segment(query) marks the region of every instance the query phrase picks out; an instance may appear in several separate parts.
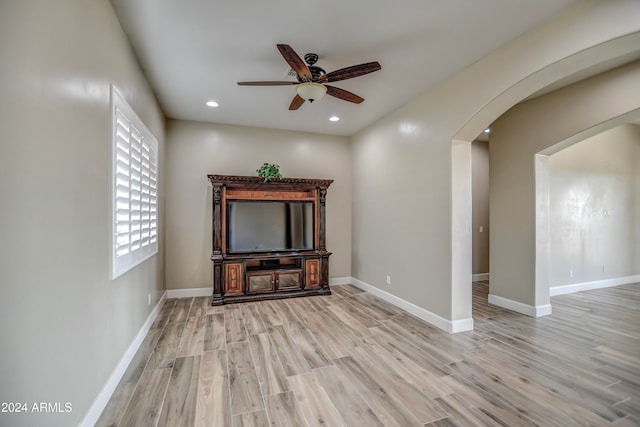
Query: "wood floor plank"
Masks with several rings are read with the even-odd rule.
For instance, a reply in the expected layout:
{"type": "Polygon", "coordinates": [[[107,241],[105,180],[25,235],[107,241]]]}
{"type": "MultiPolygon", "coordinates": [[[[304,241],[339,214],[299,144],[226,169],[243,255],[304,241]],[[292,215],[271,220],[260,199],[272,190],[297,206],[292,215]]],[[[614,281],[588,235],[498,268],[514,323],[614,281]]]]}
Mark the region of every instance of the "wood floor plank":
{"type": "Polygon", "coordinates": [[[363,335],[349,325],[342,322],[342,320],[328,309],[315,314],[319,319],[322,322],[326,325],[332,335],[338,339],[342,344],[348,348],[351,348],[362,344],[363,340],[362,339],[363,335]]]}
{"type": "Polygon", "coordinates": [[[387,394],[403,404],[420,422],[424,424],[445,418],[447,414],[441,408],[438,404],[421,392],[419,388],[407,381],[391,367],[382,370],[377,355],[369,346],[364,345],[354,349],[353,356],[363,368],[368,372],[375,373],[375,381],[385,389],[387,394]]]}
{"type": "Polygon", "coordinates": [[[484,414],[497,422],[500,426],[537,427],[537,425],[524,414],[517,411],[507,402],[507,405],[496,399],[494,394],[485,390],[481,384],[476,384],[464,378],[455,374],[440,378],[451,390],[484,414]]]}
{"type": "Polygon", "coordinates": [[[181,338],[185,327],[185,323],[170,323],[165,326],[158,340],[145,369],[159,369],[172,368],[174,362],[179,350],[181,338]]]}
{"type": "Polygon", "coordinates": [[[241,310],[242,316],[244,320],[244,324],[248,335],[254,335],[263,333],[267,332],[257,307],[253,304],[246,304],[241,310]]]}
{"type": "Polygon", "coordinates": [[[264,404],[259,383],[251,354],[250,346],[248,341],[227,343],[230,396],[231,414],[235,415],[264,409],[264,404]]]}
{"type": "Polygon", "coordinates": [[[597,425],[603,422],[603,419],[588,411],[582,411],[578,406],[574,407],[566,401],[534,387],[526,387],[528,381],[519,377],[514,377],[509,369],[504,369],[504,365],[500,365],[503,369],[499,372],[486,365],[482,365],[470,360],[466,360],[455,364],[453,369],[472,384],[482,384],[484,392],[494,400],[501,402],[504,406],[511,407],[515,411],[523,414],[535,424],[542,425],[550,419],[554,419],[561,425],[571,425],[571,423],[577,423],[581,425],[597,425]],[[532,391],[538,391],[534,395],[532,391]],[[504,398],[508,395],[508,400],[504,398]]]}
{"type": "Polygon", "coordinates": [[[348,427],[327,395],[317,382],[312,373],[308,373],[290,377],[288,378],[291,389],[294,393],[301,412],[308,426],[325,426],[323,425],[348,427]]]}
{"type": "Polygon", "coordinates": [[[489,341],[474,353],[473,362],[480,364],[493,376],[501,375],[508,379],[510,378],[503,373],[508,372],[517,373],[514,386],[525,391],[528,396],[539,401],[554,395],[557,402],[568,400],[565,405],[570,406],[570,399],[580,400],[584,402],[589,401],[590,412],[608,421],[612,421],[625,415],[625,413],[618,410],[612,405],[619,401],[619,396],[601,384],[588,372],[580,370],[575,367],[564,365],[556,366],[539,364],[533,359],[519,356],[507,358],[503,357],[505,347],[496,342],[489,341]],[[574,376],[571,382],[558,381],[559,375],[564,373],[574,376]]]}
{"type": "Polygon", "coordinates": [[[187,321],[181,338],[179,354],[176,356],[181,357],[193,356],[201,354],[203,350],[204,344],[206,325],[206,318],[203,316],[190,316],[187,321]]]}
{"type": "Polygon", "coordinates": [[[234,415],[232,419],[232,423],[233,427],[263,427],[269,425],[269,420],[267,414],[265,410],[259,410],[253,412],[236,415],[234,415]]]}
{"type": "Polygon", "coordinates": [[[288,333],[299,348],[307,363],[311,369],[327,366],[332,364],[330,359],[315,339],[309,329],[304,326],[301,321],[297,321],[288,324],[286,328],[288,333]]]}
{"type": "Polygon", "coordinates": [[[125,426],[155,426],[159,418],[163,401],[171,373],[171,369],[156,369],[145,371],[141,376],[127,409],[121,421],[120,425],[125,426]]]}
{"type": "Polygon", "coordinates": [[[435,360],[422,348],[416,346],[411,340],[397,336],[395,333],[384,326],[379,327],[369,328],[374,332],[368,339],[375,341],[380,346],[393,352],[397,351],[401,353],[406,357],[425,369],[433,376],[438,377],[449,374],[450,370],[447,365],[435,360]]]}
{"type": "Polygon", "coordinates": [[[202,317],[206,316],[207,312],[211,299],[210,297],[194,297],[189,313],[188,312],[188,317],[202,317]]]}
{"type": "Polygon", "coordinates": [[[179,298],[176,302],[174,307],[168,319],[167,323],[171,324],[174,323],[182,323],[187,321],[188,316],[191,306],[193,302],[193,298],[179,298]]]}
{"type": "Polygon", "coordinates": [[[400,352],[393,349],[382,347],[373,341],[368,344],[372,351],[376,353],[378,360],[383,366],[387,366],[392,369],[406,381],[412,384],[421,391],[422,394],[432,399],[436,397],[452,393],[436,376],[434,376],[421,366],[408,358],[400,352]]]}
{"type": "Polygon", "coordinates": [[[371,294],[367,293],[360,293],[362,294],[355,295],[354,298],[358,299],[364,306],[371,310],[374,310],[387,317],[390,317],[395,315],[406,314],[403,310],[371,294]]]}
{"type": "Polygon", "coordinates": [[[255,365],[257,376],[259,381],[263,396],[282,393],[288,390],[288,384],[286,380],[286,374],[273,342],[270,338],[268,334],[249,335],[249,340],[251,351],[255,365]]]}
{"type": "Polygon", "coordinates": [[[354,347],[350,343],[346,343],[341,337],[334,335],[327,324],[323,321],[318,312],[313,313],[309,313],[305,320],[305,324],[314,332],[314,336],[316,340],[327,355],[331,359],[343,357],[350,355],[350,349],[354,347]]]}
{"type": "Polygon", "coordinates": [[[210,351],[204,352],[202,356],[198,386],[198,392],[195,413],[195,426],[226,426],[231,425],[231,415],[229,399],[230,392],[227,365],[227,353],[225,349],[210,351]]]}
{"type": "Polygon", "coordinates": [[[286,300],[272,300],[268,302],[279,314],[284,323],[285,324],[293,322],[300,320],[293,310],[292,310],[290,306],[286,300]]]}
{"type": "Polygon", "coordinates": [[[247,334],[244,323],[244,319],[241,312],[241,308],[235,306],[234,309],[226,310],[224,314],[225,321],[226,341],[228,343],[242,341],[247,341],[247,334]]]}
{"type": "Polygon", "coordinates": [[[308,298],[293,298],[289,300],[285,300],[288,306],[298,319],[303,320],[306,318],[307,314],[313,312],[317,311],[316,307],[312,305],[309,301],[312,298],[306,297],[308,298]]]}
{"type": "Polygon", "coordinates": [[[224,313],[218,313],[214,314],[207,314],[205,318],[205,330],[203,346],[203,351],[217,350],[223,348],[226,343],[226,333],[224,317],[224,313]]]}
{"type": "Polygon", "coordinates": [[[189,427],[193,426],[195,422],[197,397],[200,368],[200,355],[194,356],[177,358],[174,364],[163,405],[161,414],[158,423],[158,427],[189,427]]]}
{"type": "MultiPolygon", "coordinates": [[[[503,425],[495,420],[466,401],[455,393],[441,396],[435,398],[435,402],[440,405],[443,410],[448,414],[449,422],[453,425],[461,427],[474,427],[481,426],[499,427],[503,425]]],[[[440,425],[437,420],[432,426],[440,425]]]]}
{"type": "Polygon", "coordinates": [[[350,382],[345,380],[339,369],[334,365],[314,370],[313,373],[319,385],[323,388],[345,422],[349,426],[363,425],[368,427],[385,426],[382,422],[375,414],[371,408],[360,395],[350,382]]]}
{"type": "Polygon", "coordinates": [[[339,368],[342,374],[357,390],[361,396],[366,396],[367,402],[370,406],[378,418],[387,426],[407,427],[412,426],[421,426],[423,425],[401,402],[394,399],[388,394],[387,390],[378,383],[373,377],[376,373],[371,373],[364,369],[353,357],[350,356],[334,360],[334,364],[339,368]]]}
{"type": "Polygon", "coordinates": [[[361,322],[355,317],[348,313],[342,308],[338,305],[335,305],[328,308],[327,310],[331,312],[336,318],[344,324],[349,326],[353,330],[356,332],[358,336],[366,336],[370,335],[370,331],[368,329],[368,325],[361,322]]]}
{"type": "Polygon", "coordinates": [[[287,376],[299,375],[310,371],[310,368],[304,356],[296,344],[288,334],[284,325],[277,325],[267,329],[271,340],[273,341],[273,348],[275,348],[287,376]]]}
{"type": "Polygon", "coordinates": [[[267,327],[279,325],[283,325],[284,323],[278,312],[272,304],[270,304],[270,301],[261,301],[256,303],[256,308],[266,328],[267,327]]]}
{"type": "Polygon", "coordinates": [[[289,392],[265,396],[265,403],[268,416],[271,421],[271,425],[281,427],[298,427],[307,425],[302,416],[293,392],[289,391],[289,392]]]}
{"type": "Polygon", "coordinates": [[[359,304],[355,302],[353,298],[349,298],[335,305],[356,319],[367,328],[379,325],[379,319],[373,316],[368,312],[359,304]]]}
{"type": "MultiPolygon", "coordinates": [[[[382,322],[383,326],[381,329],[388,330],[390,334],[405,341],[424,355],[434,364],[447,365],[459,361],[463,359],[464,350],[458,346],[453,345],[449,339],[447,344],[439,342],[436,336],[432,336],[434,330],[424,327],[407,326],[404,322],[400,323],[396,317],[387,321],[382,322]]],[[[408,316],[403,318],[404,321],[408,316]]]]}
{"type": "Polygon", "coordinates": [[[175,306],[177,299],[167,299],[164,303],[152,325],[150,329],[162,329],[166,324],[175,306]]]}

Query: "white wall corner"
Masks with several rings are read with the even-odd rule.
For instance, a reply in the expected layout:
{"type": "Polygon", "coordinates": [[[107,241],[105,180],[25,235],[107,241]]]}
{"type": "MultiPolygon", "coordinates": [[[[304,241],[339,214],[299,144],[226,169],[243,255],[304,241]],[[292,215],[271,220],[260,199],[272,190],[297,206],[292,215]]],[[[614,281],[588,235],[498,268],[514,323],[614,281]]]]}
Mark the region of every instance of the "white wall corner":
{"type": "Polygon", "coordinates": [[[157,317],[167,297],[167,292],[165,292],[154,307],[132,342],[129,346],[111,374],[100,392],[94,400],[87,413],[79,425],[81,427],[90,427],[95,425],[112,396],[128,367],[144,340],[153,323],[157,317]]]}
{"type": "Polygon", "coordinates": [[[534,316],[532,317],[538,317],[547,316],[552,314],[552,308],[551,304],[547,304],[543,305],[539,305],[534,307],[534,316]]]}
{"type": "Polygon", "coordinates": [[[474,326],[473,318],[471,316],[470,318],[454,320],[450,322],[451,324],[450,330],[447,332],[454,333],[469,331],[472,331],[474,326]]]}
{"type": "Polygon", "coordinates": [[[454,333],[468,331],[473,329],[473,319],[469,318],[452,321],[445,319],[438,315],[396,296],[355,278],[351,278],[351,284],[380,298],[383,300],[392,304],[436,327],[450,333],[454,333]]]}
{"type": "MultiPolygon", "coordinates": [[[[472,288],[470,284],[472,280],[472,261],[473,257],[472,246],[472,148],[471,141],[451,140],[451,229],[451,318],[472,319],[472,288]]],[[[453,332],[453,326],[449,325],[449,332],[453,332]]]]}
{"type": "Polygon", "coordinates": [[[526,304],[491,294],[489,294],[488,299],[489,304],[490,304],[532,317],[539,317],[549,315],[553,312],[550,304],[535,306],[526,304]]]}

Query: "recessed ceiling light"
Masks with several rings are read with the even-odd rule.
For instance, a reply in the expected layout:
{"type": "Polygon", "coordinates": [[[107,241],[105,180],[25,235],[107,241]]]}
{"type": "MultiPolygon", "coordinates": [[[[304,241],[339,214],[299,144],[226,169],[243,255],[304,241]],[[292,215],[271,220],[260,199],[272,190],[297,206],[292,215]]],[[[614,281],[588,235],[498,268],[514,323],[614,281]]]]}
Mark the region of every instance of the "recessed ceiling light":
{"type": "Polygon", "coordinates": [[[486,128],[484,131],[484,133],[490,133],[490,128],[486,128]]]}
{"type": "Polygon", "coordinates": [[[217,107],[220,105],[215,101],[211,100],[207,102],[206,101],[206,105],[210,107],[217,107]]]}
{"type": "Polygon", "coordinates": [[[335,122],[339,121],[341,119],[337,116],[331,116],[329,119],[330,121],[335,122]]]}

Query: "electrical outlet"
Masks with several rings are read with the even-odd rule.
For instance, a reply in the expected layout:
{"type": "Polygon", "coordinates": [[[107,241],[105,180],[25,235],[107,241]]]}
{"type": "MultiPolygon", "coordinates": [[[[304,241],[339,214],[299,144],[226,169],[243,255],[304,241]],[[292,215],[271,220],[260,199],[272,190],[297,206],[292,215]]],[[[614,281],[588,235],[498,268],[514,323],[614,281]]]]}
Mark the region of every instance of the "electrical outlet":
{"type": "Polygon", "coordinates": [[[606,272],[606,269],[604,264],[602,267],[602,272],[606,272]]]}
{"type": "Polygon", "coordinates": [[[572,268],[570,271],[570,278],[573,278],[574,274],[572,268]]]}
{"type": "Polygon", "coordinates": [[[386,277],[386,283],[387,285],[391,285],[391,277],[392,276],[388,275],[386,277]]]}
{"type": "Polygon", "coordinates": [[[151,305],[151,293],[149,293],[148,296],[148,305],[151,305]]]}

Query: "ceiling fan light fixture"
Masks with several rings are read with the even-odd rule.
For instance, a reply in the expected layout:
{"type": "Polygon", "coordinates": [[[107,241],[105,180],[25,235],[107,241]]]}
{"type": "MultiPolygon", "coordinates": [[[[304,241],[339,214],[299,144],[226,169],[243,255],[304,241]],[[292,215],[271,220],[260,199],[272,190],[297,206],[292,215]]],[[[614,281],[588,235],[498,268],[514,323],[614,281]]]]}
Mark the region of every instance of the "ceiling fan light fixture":
{"type": "Polygon", "coordinates": [[[324,96],[328,89],[323,85],[318,83],[310,82],[305,82],[297,85],[296,90],[298,95],[305,100],[311,102],[319,100],[324,96]]]}

